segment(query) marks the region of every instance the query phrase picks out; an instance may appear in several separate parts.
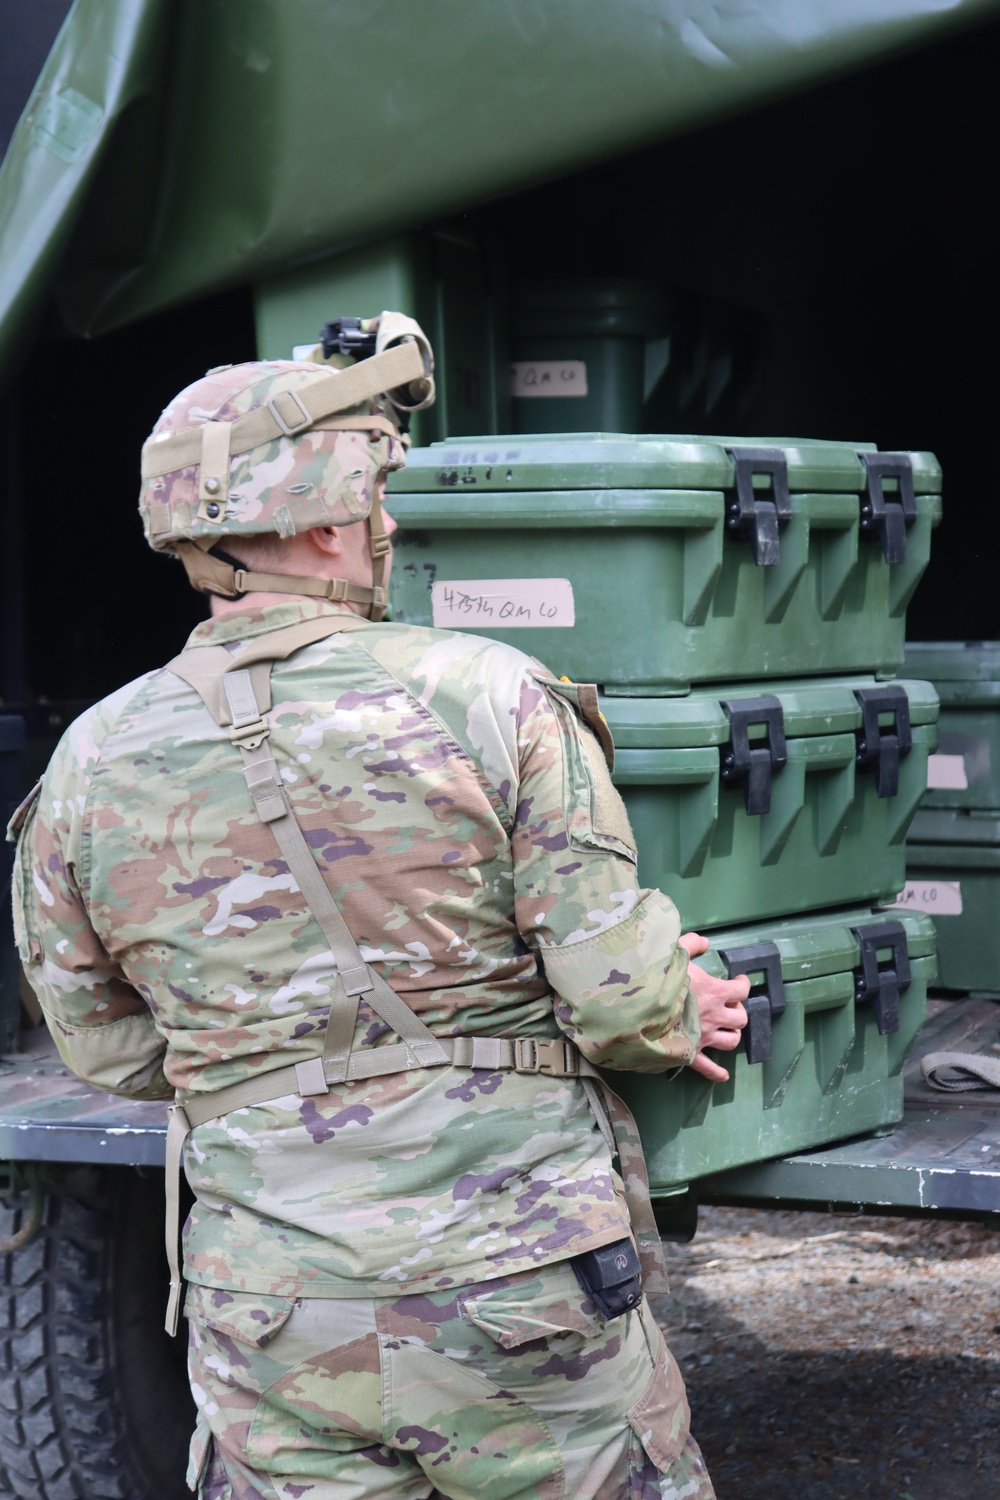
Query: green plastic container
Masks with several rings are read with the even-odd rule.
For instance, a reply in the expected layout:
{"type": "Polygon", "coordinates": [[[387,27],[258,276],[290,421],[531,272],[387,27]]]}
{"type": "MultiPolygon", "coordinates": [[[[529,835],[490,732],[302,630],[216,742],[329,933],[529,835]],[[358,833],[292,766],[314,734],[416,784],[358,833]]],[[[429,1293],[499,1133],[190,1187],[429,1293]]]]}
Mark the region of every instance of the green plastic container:
{"type": "Polygon", "coordinates": [[[437,399],[434,406],[412,417],[413,442],[423,444],[444,436],[507,430],[510,424],[509,362],[505,333],[507,319],[504,275],[495,256],[478,244],[444,232],[419,232],[402,235],[299,267],[259,283],[253,288],[258,354],[261,359],[289,359],[317,344],[324,323],[343,315],[370,317],[387,308],[402,310],[418,319],[432,341],[436,359],[437,399]]]}
{"type": "Polygon", "coordinates": [[[906,853],[907,882],[899,902],[906,909],[932,913],[937,931],[940,985],[946,989],[1000,997],[1000,812],[940,809],[919,811],[912,824],[906,853]]]}
{"type": "Polygon", "coordinates": [[[959,808],[1000,809],[1000,642],[907,642],[905,666],[906,675],[932,680],[941,701],[940,741],[938,752],[930,762],[927,793],[923,802],[926,808],[959,808]]]}
{"type": "Polygon", "coordinates": [[[515,286],[512,293],[511,392],[514,431],[521,433],[584,431],[633,431],[643,428],[643,407],[649,384],[657,372],[657,353],[668,359],[669,306],[666,293],[657,283],[627,278],[572,278],[555,281],[535,281],[515,286]]]}
{"type": "Polygon", "coordinates": [[[590,434],[453,440],[411,452],[407,468],[389,478],[389,509],[400,525],[392,584],[396,618],[474,631],[513,643],[572,679],[597,682],[608,694],[646,696],[687,693],[691,683],[899,669],[903,659],[905,607],[928,561],[932,528],[940,518],[940,468],[931,454],[887,455],[841,443],[687,437],[641,437],[590,434]]]}
{"type": "Polygon", "coordinates": [[[893,1124],[903,1115],[902,1062],[924,1018],[927,989],[935,974],[933,923],[924,914],[860,909],[735,928],[714,935],[712,949],[697,962],[719,976],[747,971],[755,983],[748,1006],[750,1021],[738,1053],[715,1054],[730,1075],[728,1082],[712,1084],[687,1068],[674,1078],[607,1073],[608,1080],[633,1109],[644,1145],[653,1193],[671,1192],[684,1184],[725,1169],[805,1149],[893,1124]]]}
{"type": "Polygon", "coordinates": [[[639,839],[639,879],[668,893],[679,907],[685,927],[698,929],[844,904],[892,900],[905,883],[905,834],[924,790],[928,757],[936,741],[937,700],[929,683],[877,681],[869,676],[724,686],[695,690],[682,700],[605,698],[602,704],[616,743],[615,779],[639,839]]]}

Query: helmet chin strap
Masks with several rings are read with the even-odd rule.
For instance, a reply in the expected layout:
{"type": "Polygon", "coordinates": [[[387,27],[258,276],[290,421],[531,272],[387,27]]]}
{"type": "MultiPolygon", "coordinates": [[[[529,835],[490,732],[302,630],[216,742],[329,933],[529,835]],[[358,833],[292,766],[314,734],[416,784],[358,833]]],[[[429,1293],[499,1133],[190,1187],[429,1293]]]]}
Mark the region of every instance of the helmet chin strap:
{"type": "Polygon", "coordinates": [[[368,617],[373,621],[381,621],[385,616],[388,599],[387,591],[385,587],[386,561],[391,552],[391,542],[385,527],[378,484],[373,491],[371,507],[367,521],[369,532],[369,545],[372,562],[373,577],[372,600],[368,617]]]}
{"type": "MultiPolygon", "coordinates": [[[[288,594],[366,605],[368,618],[376,622],[384,618],[388,602],[387,594],[383,584],[386,557],[390,549],[389,537],[384,531],[380,507],[376,499],[372,508],[372,518],[377,517],[377,528],[371,527],[371,553],[373,561],[373,587],[359,585],[340,578],[327,580],[314,577],[251,571],[216,547],[210,552],[202,543],[191,541],[176,541],[174,549],[184,566],[191,586],[199,592],[227,599],[238,599],[249,593],[260,592],[288,594]]],[[[202,540],[213,546],[211,537],[202,540]]]]}

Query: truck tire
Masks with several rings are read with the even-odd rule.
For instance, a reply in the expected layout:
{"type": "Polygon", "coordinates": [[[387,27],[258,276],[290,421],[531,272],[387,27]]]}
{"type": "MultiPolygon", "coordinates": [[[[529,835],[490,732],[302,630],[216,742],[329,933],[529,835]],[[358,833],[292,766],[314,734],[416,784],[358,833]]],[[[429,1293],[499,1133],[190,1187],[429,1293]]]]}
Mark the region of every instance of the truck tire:
{"type": "MultiPolygon", "coordinates": [[[[83,1166],[71,1168],[46,1191],[41,1229],[25,1247],[0,1256],[0,1494],[33,1500],[191,1500],[184,1482],[187,1443],[194,1424],[194,1411],[184,1369],[185,1339],[169,1340],[162,1327],[167,1278],[162,1242],[163,1172],[83,1166]]],[[[16,1233],[27,1210],[28,1196],[0,1203],[0,1234],[16,1233]]]]}

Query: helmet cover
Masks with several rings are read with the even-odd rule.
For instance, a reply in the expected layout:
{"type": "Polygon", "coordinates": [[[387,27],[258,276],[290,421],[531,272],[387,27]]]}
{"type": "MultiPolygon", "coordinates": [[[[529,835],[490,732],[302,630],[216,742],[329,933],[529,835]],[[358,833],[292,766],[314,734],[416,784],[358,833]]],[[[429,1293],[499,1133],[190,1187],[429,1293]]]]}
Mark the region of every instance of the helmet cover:
{"type": "Polygon", "coordinates": [[[397,313],[385,313],[364,325],[377,333],[376,358],[347,367],[357,373],[374,370],[401,345],[415,346],[420,377],[399,388],[345,405],[327,401],[330,412],[292,432],[278,431],[263,409],[279,410],[278,425],[298,427],[304,413],[296,394],[349,362],[337,355],[326,361],[318,345],[311,361],[256,361],[214,369],[184,389],[164,409],[143,449],[143,477],[139,503],[146,537],[153,549],[171,551],[179,541],[192,541],[205,550],[223,536],[274,533],[285,538],[317,526],[345,526],[368,517],[378,480],[406,463],[397,410],[420,409],[434,402],[433,356],[425,336],[414,321],[397,313]],[[230,426],[258,412],[269,429],[256,447],[234,442],[230,453],[230,426]],[[184,455],[180,466],[171,468],[172,456],[184,455]]]}

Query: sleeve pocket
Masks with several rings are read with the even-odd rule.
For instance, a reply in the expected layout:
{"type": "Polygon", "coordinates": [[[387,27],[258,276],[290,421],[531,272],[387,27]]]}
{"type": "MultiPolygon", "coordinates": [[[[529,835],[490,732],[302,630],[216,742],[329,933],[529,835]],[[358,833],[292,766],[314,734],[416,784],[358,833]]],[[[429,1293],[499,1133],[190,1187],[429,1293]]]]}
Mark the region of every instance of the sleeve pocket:
{"type": "Polygon", "coordinates": [[[27,795],[14,811],[7,825],[7,841],[14,842],[36,805],[42,786],[41,777],[35,784],[27,795]]]}
{"type": "Polygon", "coordinates": [[[12,899],[14,940],[20,961],[27,967],[38,962],[42,955],[42,948],[31,920],[33,884],[31,867],[31,856],[27,834],[36,813],[42,783],[40,779],[16,810],[7,826],[7,840],[17,840],[14,861],[12,899]]]}
{"type": "Polygon", "coordinates": [[[593,723],[602,723],[603,715],[595,721],[579,697],[587,686],[553,681],[539,675],[537,680],[547,693],[558,727],[564,764],[564,799],[570,844],[577,848],[612,852],[636,864],[636,843],[622,798],[612,783],[609,766],[613,758],[613,747],[605,724],[600,738],[593,723]]]}

